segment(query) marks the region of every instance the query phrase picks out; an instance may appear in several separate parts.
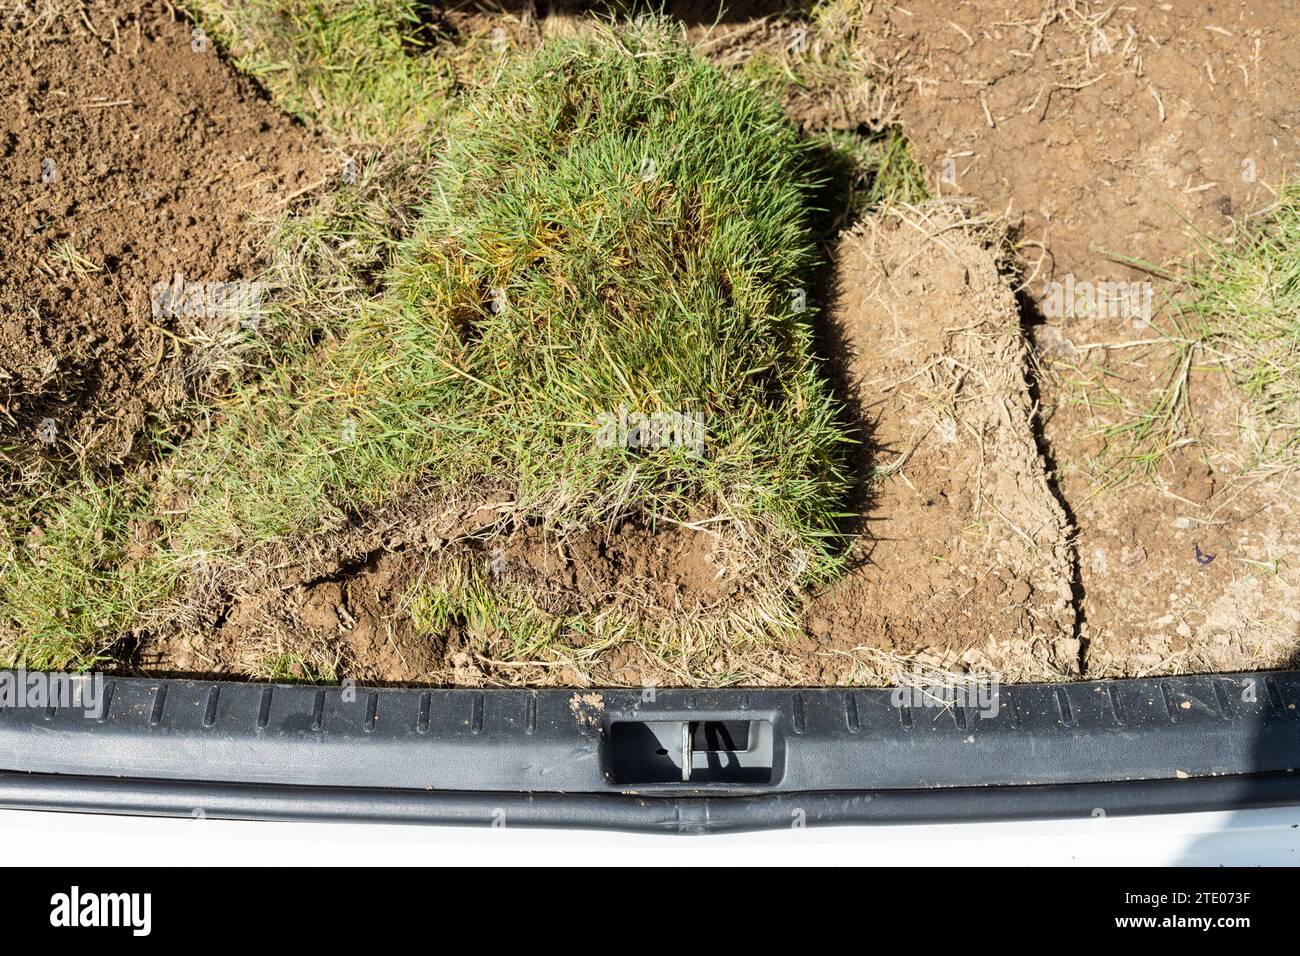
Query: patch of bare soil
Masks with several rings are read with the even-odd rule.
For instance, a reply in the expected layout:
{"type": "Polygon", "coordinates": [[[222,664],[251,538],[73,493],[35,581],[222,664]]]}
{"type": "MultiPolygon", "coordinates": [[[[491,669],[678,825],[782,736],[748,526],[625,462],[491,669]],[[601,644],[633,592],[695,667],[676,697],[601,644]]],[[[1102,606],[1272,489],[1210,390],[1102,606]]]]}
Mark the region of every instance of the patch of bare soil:
{"type": "Polygon", "coordinates": [[[437,667],[435,642],[414,636],[407,595],[443,548],[489,534],[500,524],[509,499],[486,492],[471,502],[413,495],[364,518],[339,519],[332,528],[306,539],[271,546],[224,563],[191,568],[181,594],[128,636],[135,649],[130,663],[146,672],[264,676],[277,658],[283,660],[288,677],[310,677],[337,672],[340,677],[377,680],[424,680],[437,667]]]}
{"type": "Polygon", "coordinates": [[[1079,652],[1071,590],[1074,560],[1068,519],[1049,484],[1046,467],[1034,443],[1034,409],[1025,378],[1026,349],[1018,327],[1015,297],[1000,266],[996,232],[963,223],[958,208],[937,206],[921,214],[886,212],[841,238],[836,255],[837,299],[832,314],[847,383],[870,430],[871,463],[882,477],[872,484],[849,574],[810,605],[806,618],[810,631],[829,648],[858,645],[944,669],[996,671],[1013,680],[1077,674],[1079,652]]]}
{"type": "Polygon", "coordinates": [[[18,5],[0,26],[0,114],[6,118],[0,148],[0,263],[0,473],[0,486],[8,494],[20,472],[45,469],[51,459],[69,456],[109,465],[126,459],[149,415],[188,394],[191,339],[223,333],[202,318],[153,316],[150,288],[179,274],[186,283],[217,283],[256,278],[266,225],[323,175],[326,159],[314,139],[268,103],[261,91],[234,70],[165,3],[129,2],[42,2],[18,5]]]}
{"type": "MultiPolygon", "coordinates": [[[[1271,203],[1274,188],[1300,168],[1300,142],[1294,105],[1300,97],[1300,10],[1252,0],[1129,6],[979,0],[955,5],[927,4],[873,8],[874,60],[896,64],[902,80],[902,125],[944,194],[969,196],[1016,224],[1028,279],[1025,304],[1040,323],[1049,281],[1142,281],[1151,277],[1113,258],[1131,256],[1158,263],[1180,258],[1193,246],[1196,232],[1219,235],[1271,203]]],[[[1140,405],[1169,383],[1166,357],[1159,349],[1097,348],[1150,335],[1126,316],[1049,316],[1038,329],[1043,436],[1077,526],[1079,606],[1087,676],[1114,676],[1173,671],[1222,671],[1297,664],[1300,653],[1300,597],[1293,542],[1300,540],[1294,479],[1288,472],[1253,472],[1244,402],[1223,375],[1192,374],[1187,391],[1198,431],[1151,482],[1137,480],[1100,492],[1095,481],[1104,444],[1097,433],[1113,420],[1077,388],[1081,378],[1104,381],[1115,393],[1140,405]]]]}
{"type": "Polygon", "coordinates": [[[1023,239],[1039,244],[1024,251],[1031,262],[1042,251],[1038,283],[1068,272],[1093,280],[1130,278],[1134,273],[1109,257],[1116,252],[1158,262],[1187,250],[1187,226],[1216,235],[1273,199],[1270,187],[1295,174],[1300,153],[1295,104],[1300,97],[1300,9],[1258,0],[1133,5],[1027,0],[972,0],[957,4],[875,5],[871,13],[876,59],[890,63],[902,79],[902,124],[925,167],[938,173],[944,193],[977,197],[991,210],[1018,224],[1023,239]]]}
{"type": "MultiPolygon", "coordinates": [[[[1086,466],[1102,451],[1097,434],[1106,416],[1061,387],[1057,405],[1049,410],[1045,434],[1058,454],[1075,465],[1062,469],[1061,491],[1074,505],[1077,522],[1087,673],[1091,676],[1125,676],[1179,672],[1216,672],[1300,665],[1300,567],[1295,546],[1300,540],[1300,496],[1292,469],[1259,470],[1249,438],[1250,411],[1221,371],[1191,374],[1186,391],[1196,432],[1163,463],[1152,480],[1134,480],[1117,489],[1099,489],[1086,466]]],[[[1157,349],[1107,353],[1090,364],[1102,367],[1111,390],[1138,399],[1167,366],[1157,349]]]]}

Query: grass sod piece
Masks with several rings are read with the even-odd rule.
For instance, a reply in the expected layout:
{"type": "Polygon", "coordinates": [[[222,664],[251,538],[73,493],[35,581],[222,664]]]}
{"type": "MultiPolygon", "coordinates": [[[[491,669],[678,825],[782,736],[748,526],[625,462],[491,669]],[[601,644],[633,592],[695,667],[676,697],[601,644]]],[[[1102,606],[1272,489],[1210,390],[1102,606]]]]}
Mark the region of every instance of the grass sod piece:
{"type": "MultiPolygon", "coordinates": [[[[662,24],[644,24],[626,34],[559,42],[507,70],[499,87],[473,100],[453,121],[448,149],[425,188],[431,198],[412,237],[400,246],[381,299],[363,294],[349,311],[338,289],[288,296],[275,320],[331,330],[322,345],[269,352],[263,377],[221,399],[211,425],[173,449],[157,483],[161,531],[140,568],[163,587],[131,588],[100,558],[99,606],[129,610],[108,622],[117,631],[141,609],[136,592],[155,602],[179,570],[328,527],[342,515],[361,514],[420,482],[472,486],[486,478],[512,480],[527,513],[573,528],[627,513],[727,523],[743,529],[757,567],[784,586],[825,576],[835,569],[834,510],[842,489],[835,408],[812,360],[808,316],[794,310],[814,259],[805,223],[807,155],[777,110],[745,85],[698,62],[662,24]],[[601,416],[624,406],[637,411],[683,410],[701,413],[708,429],[704,457],[687,448],[601,448],[594,439],[601,416]],[[502,290],[504,307],[493,311],[493,289],[502,290]]],[[[7,660],[35,660],[32,648],[11,637],[31,632],[32,610],[5,588],[35,577],[83,572],[73,546],[36,553],[20,545],[0,587],[0,630],[7,660]]],[[[60,639],[99,647],[104,614],[77,617],[60,639]]],[[[296,238],[298,252],[315,242],[308,226],[296,238]]]]}
{"type": "Polygon", "coordinates": [[[633,508],[658,517],[722,516],[761,525],[824,570],[840,478],[835,469],[840,438],[831,400],[814,367],[807,317],[791,311],[814,259],[805,224],[802,146],[774,108],[695,58],[661,26],[653,23],[622,34],[556,43],[506,74],[498,87],[457,116],[416,232],[398,252],[383,303],[366,308],[346,338],[299,382],[281,382],[284,407],[269,415],[264,394],[253,397],[215,437],[225,467],[194,474],[216,491],[210,512],[199,494],[184,537],[191,542],[277,537],[311,528],[311,502],[327,500],[350,512],[377,504],[423,473],[448,484],[504,475],[518,484],[520,507],[548,520],[592,523],[633,508]],[[705,457],[690,448],[610,449],[595,442],[599,422],[621,410],[701,413],[708,433],[705,457]]]}
{"type": "Polygon", "coordinates": [[[261,81],[283,109],[339,142],[381,143],[417,133],[441,116],[456,83],[454,63],[436,50],[441,39],[421,17],[426,6],[409,0],[186,0],[180,5],[195,19],[197,26],[231,54],[240,69],[261,81]]]}

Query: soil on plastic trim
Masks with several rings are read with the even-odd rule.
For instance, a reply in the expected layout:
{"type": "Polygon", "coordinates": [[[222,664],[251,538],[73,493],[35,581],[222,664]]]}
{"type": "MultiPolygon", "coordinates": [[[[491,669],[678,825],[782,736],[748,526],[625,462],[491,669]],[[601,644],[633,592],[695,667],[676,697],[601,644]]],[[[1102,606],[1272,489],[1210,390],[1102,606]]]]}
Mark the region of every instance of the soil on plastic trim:
{"type": "Polygon", "coordinates": [[[12,449],[0,473],[0,494],[15,494],[19,478],[56,470],[53,463],[72,456],[106,467],[126,460],[151,415],[182,400],[191,389],[187,335],[197,331],[152,314],[151,287],[181,274],[185,282],[218,283],[256,278],[267,224],[285,211],[291,198],[322,178],[326,158],[316,139],[273,107],[257,86],[231,69],[215,48],[161,2],[24,4],[0,28],[0,114],[5,118],[0,150],[0,263],[0,446],[12,449]]]}
{"type": "MultiPolygon", "coordinates": [[[[1098,362],[1136,396],[1157,384],[1163,365],[1153,356],[1086,348],[1136,332],[1099,319],[1041,318],[1044,282],[1070,274],[1092,281],[1146,278],[1109,254],[1164,260],[1190,248],[1189,226],[1217,235],[1263,204],[1300,158],[1292,113],[1300,94],[1300,13],[1260,2],[1096,10],[1102,41],[1034,2],[872,6],[871,58],[898,74],[905,131],[945,194],[1013,221],[1031,276],[1019,308],[995,242],[979,228],[926,215],[878,218],[834,242],[832,291],[823,321],[828,357],[867,438],[858,478],[887,469],[857,503],[853,567],[841,582],[808,600],[805,635],[788,645],[695,649],[690,669],[629,642],[533,661],[503,661],[509,637],[457,627],[433,640],[417,634],[404,615],[406,595],[441,550],[494,518],[409,511],[329,543],[284,572],[193,595],[192,618],[144,634],[128,667],[151,673],[252,675],[268,654],[338,665],[340,678],[475,685],[696,684],[700,657],[720,682],[781,685],[876,683],[913,666],[998,673],[1006,680],[1296,666],[1300,637],[1300,560],[1260,569],[1300,539],[1300,507],[1284,476],[1247,476],[1237,430],[1241,399],[1221,377],[1193,378],[1199,440],[1171,460],[1157,480],[1097,494],[1080,465],[1096,453],[1096,422],[1069,392],[1069,367],[1098,362]]],[[[185,396],[187,356],[179,337],[152,321],[148,289],[178,272],[197,282],[255,277],[265,224],[321,179],[327,164],[315,138],[282,116],[213,49],[195,50],[189,25],[159,3],[52,5],[59,15],[0,28],[1,214],[17,227],[0,235],[0,445],[18,449],[2,482],[75,451],[108,466],[125,460],[148,416],[185,396]],[[38,440],[44,418],[57,426],[54,448],[38,440]]],[[[553,543],[521,533],[506,542],[506,567],[540,576],[568,606],[602,607],[650,586],[657,607],[699,610],[731,588],[715,539],[625,525],[555,561],[553,543]]],[[[791,117],[806,128],[868,124],[829,89],[825,108],[804,102],[791,117]]],[[[722,20],[730,63],[769,29],[741,11],[722,20]]],[[[688,25],[696,38],[711,29],[702,14],[688,25]]]]}

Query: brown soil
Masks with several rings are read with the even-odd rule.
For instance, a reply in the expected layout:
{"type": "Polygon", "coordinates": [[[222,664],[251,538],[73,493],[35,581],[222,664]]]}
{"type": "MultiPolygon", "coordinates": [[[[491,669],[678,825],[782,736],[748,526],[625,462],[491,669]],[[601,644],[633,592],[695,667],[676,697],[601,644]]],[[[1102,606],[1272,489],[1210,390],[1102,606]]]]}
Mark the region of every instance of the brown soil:
{"type": "MultiPolygon", "coordinates": [[[[1241,424],[1250,417],[1242,398],[1221,373],[1192,373],[1187,394],[1196,431],[1159,468],[1153,479],[1134,479],[1119,488],[1100,490],[1094,477],[1104,445],[1096,434],[1107,421],[1105,411],[1091,411],[1070,388],[1073,372],[1053,377],[1043,391],[1055,403],[1047,409],[1046,439],[1062,462],[1060,491],[1075,507],[1087,673],[1096,677],[1171,672],[1213,672],[1300,665],[1300,569],[1295,562],[1295,543],[1300,540],[1300,499],[1290,469],[1267,471],[1253,467],[1255,458],[1241,424]]],[[[1108,352],[1082,365],[1093,371],[1103,367],[1111,389],[1141,399],[1165,373],[1166,363],[1154,348],[1127,354],[1108,352]]]]}
{"type": "MultiPolygon", "coordinates": [[[[1186,255],[1196,231],[1219,236],[1272,201],[1274,188],[1300,166],[1300,149],[1294,104],[1300,96],[1300,11],[1262,2],[1160,4],[1127,8],[1102,5],[976,2],[875,10],[876,58],[898,64],[903,79],[902,125],[943,193],[965,195],[1017,225],[1027,282],[1025,306],[1036,320],[1048,282],[1071,274],[1082,282],[1151,278],[1113,258],[1126,255],[1158,263],[1186,255]]],[[[1241,398],[1222,375],[1193,375],[1189,393],[1198,430],[1154,481],[1137,480],[1100,492],[1095,477],[1107,461],[1098,431],[1112,422],[1076,388],[1080,378],[1101,378],[1129,400],[1147,400],[1167,382],[1165,358],[1154,349],[1097,349],[1096,344],[1134,341],[1147,333],[1120,318],[1051,318],[1034,330],[1040,353],[1045,448],[1056,465],[1062,499],[1072,505],[1079,561],[1080,628],[1089,676],[1174,671],[1217,671],[1296,664],[1300,648],[1300,571],[1295,570],[1296,492],[1286,473],[1252,473],[1241,398]]]]}
{"type": "Polygon", "coordinates": [[[271,106],[258,88],[232,70],[210,44],[198,52],[189,26],[161,2],[24,4],[0,30],[0,114],[6,118],[0,153],[0,263],[0,492],[15,493],[17,478],[50,471],[54,460],[72,458],[108,465],[125,460],[149,415],[182,399],[194,386],[195,338],[219,336],[221,329],[189,327],[190,319],[154,319],[150,287],[179,273],[189,282],[220,282],[256,278],[267,221],[282,214],[293,197],[321,178],[326,159],[315,139],[271,106]],[[70,247],[85,259],[79,268],[56,255],[70,247]],[[51,420],[53,441],[42,441],[40,423],[51,420]]]}
{"type": "Polygon", "coordinates": [[[903,81],[902,124],[926,168],[941,174],[950,159],[951,182],[939,182],[944,193],[973,196],[1020,227],[1023,239],[1041,244],[1025,251],[1030,261],[1044,254],[1034,285],[1068,272],[1095,280],[1133,275],[1107,254],[1130,255],[1157,262],[1187,250],[1187,226],[1215,235],[1272,200],[1271,188],[1296,171],[1300,150],[1294,105],[1300,92],[1300,10],[1260,0],[1135,5],[978,0],[959,4],[876,5],[871,15],[876,59],[891,64],[903,81]]]}

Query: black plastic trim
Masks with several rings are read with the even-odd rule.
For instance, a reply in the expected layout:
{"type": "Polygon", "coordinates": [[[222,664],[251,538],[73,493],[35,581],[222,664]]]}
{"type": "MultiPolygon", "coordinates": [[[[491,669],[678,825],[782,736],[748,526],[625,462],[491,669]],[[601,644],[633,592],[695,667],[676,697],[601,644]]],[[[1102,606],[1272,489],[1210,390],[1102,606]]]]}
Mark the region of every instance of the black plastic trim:
{"type": "Polygon", "coordinates": [[[0,772],[0,804],[3,808],[229,820],[446,825],[498,827],[558,827],[691,834],[805,827],[1085,818],[1093,820],[1131,815],[1292,807],[1300,824],[1300,776],[1285,774],[1039,786],[833,792],[775,793],[754,796],[670,797],[607,794],[501,793],[317,787],[150,780],[0,772]]]}
{"type": "Polygon", "coordinates": [[[90,716],[80,707],[0,707],[0,802],[4,806],[181,813],[200,807],[212,815],[456,821],[501,806],[526,822],[664,830],[787,826],[791,808],[803,808],[812,824],[917,818],[952,819],[1085,811],[1097,806],[1115,812],[1300,802],[1287,774],[1300,764],[1300,671],[1001,687],[987,707],[906,707],[893,690],[832,689],[672,690],[477,690],[246,684],[182,680],[105,678],[106,711],[90,716]],[[762,783],[670,782],[621,787],[613,782],[609,727],[617,721],[706,721],[770,721],[772,773],[762,783]]]}

